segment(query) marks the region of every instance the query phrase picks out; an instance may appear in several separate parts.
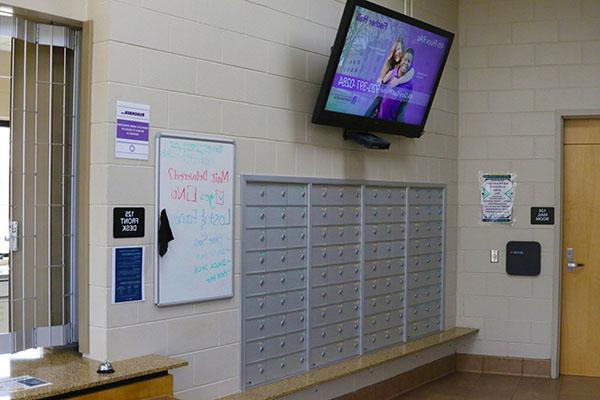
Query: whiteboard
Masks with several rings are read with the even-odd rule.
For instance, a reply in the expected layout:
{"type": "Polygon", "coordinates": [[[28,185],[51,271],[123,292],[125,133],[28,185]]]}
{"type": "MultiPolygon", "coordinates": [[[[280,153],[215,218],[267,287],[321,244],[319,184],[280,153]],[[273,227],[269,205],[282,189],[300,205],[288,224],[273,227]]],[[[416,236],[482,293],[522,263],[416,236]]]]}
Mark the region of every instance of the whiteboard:
{"type": "Polygon", "coordinates": [[[233,296],[233,233],[235,162],[235,145],[233,141],[214,138],[162,134],[157,137],[156,190],[157,218],[155,260],[155,303],[160,306],[205,301],[233,296]],[[174,239],[169,242],[167,253],[162,257],[158,254],[158,233],[160,214],[165,208],[174,239]]]}

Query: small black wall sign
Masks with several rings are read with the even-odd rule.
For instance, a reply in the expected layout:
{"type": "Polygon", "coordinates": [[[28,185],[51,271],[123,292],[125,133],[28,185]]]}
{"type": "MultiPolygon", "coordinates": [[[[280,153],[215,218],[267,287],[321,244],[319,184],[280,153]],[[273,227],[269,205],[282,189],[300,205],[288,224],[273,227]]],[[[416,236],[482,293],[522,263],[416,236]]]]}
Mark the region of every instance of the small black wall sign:
{"type": "Polygon", "coordinates": [[[554,225],[554,219],[555,211],[554,207],[531,207],[531,225],[554,225]]]}
{"type": "Polygon", "coordinates": [[[145,233],[145,209],[142,207],[115,207],[113,211],[113,238],[123,238],[144,237],[145,233]]]}

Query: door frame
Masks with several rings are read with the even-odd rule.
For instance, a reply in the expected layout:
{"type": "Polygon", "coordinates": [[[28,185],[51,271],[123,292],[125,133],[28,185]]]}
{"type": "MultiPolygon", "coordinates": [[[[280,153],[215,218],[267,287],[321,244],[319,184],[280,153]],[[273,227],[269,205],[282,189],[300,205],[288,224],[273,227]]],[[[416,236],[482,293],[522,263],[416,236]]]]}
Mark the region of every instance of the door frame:
{"type": "Polygon", "coordinates": [[[551,376],[554,380],[560,376],[560,346],[561,318],[562,272],[563,248],[562,243],[563,193],[563,152],[564,120],[573,119],[600,118],[600,109],[586,109],[582,110],[559,110],[555,111],[555,212],[554,247],[553,256],[554,254],[552,309],[551,338],[551,376]]]}
{"type": "MultiPolygon", "coordinates": [[[[84,207],[87,212],[86,200],[81,200],[83,175],[81,163],[88,159],[81,154],[82,148],[80,144],[83,126],[81,116],[81,87],[85,83],[82,79],[82,67],[89,67],[89,63],[84,65],[82,54],[83,23],[69,18],[56,17],[14,6],[11,15],[0,15],[0,34],[6,37],[22,40],[27,43],[38,43],[40,26],[49,29],[65,29],[64,38],[64,47],[73,49],[73,73],[75,77],[71,89],[73,93],[72,105],[73,111],[71,163],[72,178],[70,192],[71,203],[69,207],[71,215],[70,227],[71,233],[69,254],[71,265],[69,276],[71,299],[68,309],[64,308],[70,317],[67,324],[34,328],[35,343],[40,347],[45,347],[71,345],[79,342],[81,321],[80,314],[81,307],[88,307],[88,302],[80,304],[81,295],[87,295],[87,283],[83,284],[80,280],[80,276],[82,269],[87,275],[87,259],[82,261],[80,257],[80,249],[85,249],[89,242],[87,235],[80,239],[80,232],[87,222],[81,220],[80,213],[84,207]],[[35,37],[34,42],[28,38],[31,34],[35,37]],[[85,293],[80,293],[83,286],[85,293]]],[[[0,354],[12,353],[19,349],[16,334],[11,328],[8,334],[0,334],[0,354]]],[[[83,350],[87,348],[88,337],[86,329],[83,350]]],[[[9,126],[12,120],[12,109],[13,95],[11,90],[11,118],[8,122],[9,126]]],[[[87,329],[88,318],[85,313],[84,320],[87,329]]],[[[50,41],[53,45],[53,30],[50,36],[50,41]]]]}

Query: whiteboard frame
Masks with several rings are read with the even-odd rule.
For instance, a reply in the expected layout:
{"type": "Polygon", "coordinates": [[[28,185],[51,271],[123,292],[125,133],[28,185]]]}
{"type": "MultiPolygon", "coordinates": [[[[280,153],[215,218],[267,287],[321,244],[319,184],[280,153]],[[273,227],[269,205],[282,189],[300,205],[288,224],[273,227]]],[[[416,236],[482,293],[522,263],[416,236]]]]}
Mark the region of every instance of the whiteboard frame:
{"type": "Polygon", "coordinates": [[[235,273],[235,213],[236,181],[237,177],[236,172],[236,142],[232,139],[207,135],[203,135],[172,133],[161,132],[156,135],[155,164],[155,219],[156,223],[155,227],[154,254],[154,304],[159,307],[171,306],[233,298],[235,291],[234,285],[235,281],[234,277],[235,273]],[[163,138],[190,140],[227,144],[233,145],[233,166],[232,173],[234,181],[232,195],[233,203],[231,231],[232,244],[231,249],[231,293],[221,296],[198,298],[174,302],[160,302],[160,257],[158,253],[158,242],[157,238],[160,215],[159,191],[160,187],[160,143],[163,138]]]}

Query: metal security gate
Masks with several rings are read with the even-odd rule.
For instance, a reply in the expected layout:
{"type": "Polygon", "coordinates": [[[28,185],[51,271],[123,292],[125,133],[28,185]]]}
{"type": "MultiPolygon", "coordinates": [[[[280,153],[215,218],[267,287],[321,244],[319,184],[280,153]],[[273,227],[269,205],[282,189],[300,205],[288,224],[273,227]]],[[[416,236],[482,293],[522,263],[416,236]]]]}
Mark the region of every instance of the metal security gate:
{"type": "Polygon", "coordinates": [[[10,332],[0,336],[0,353],[14,352],[33,347],[65,345],[76,341],[76,248],[75,244],[76,212],[76,138],[78,118],[79,31],[70,28],[40,24],[10,16],[0,16],[0,35],[12,37],[10,86],[11,90],[10,109],[10,174],[9,207],[10,222],[9,285],[10,332]]]}

